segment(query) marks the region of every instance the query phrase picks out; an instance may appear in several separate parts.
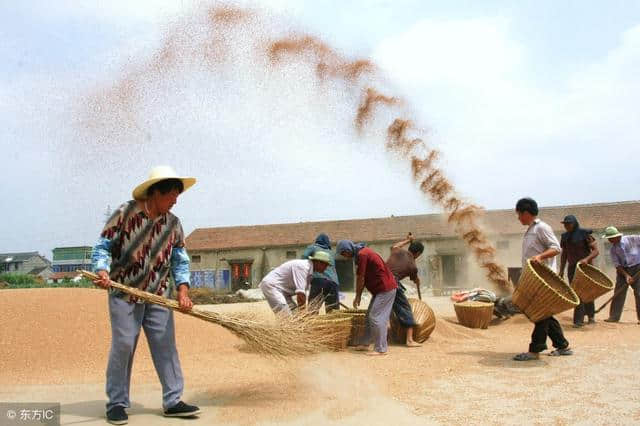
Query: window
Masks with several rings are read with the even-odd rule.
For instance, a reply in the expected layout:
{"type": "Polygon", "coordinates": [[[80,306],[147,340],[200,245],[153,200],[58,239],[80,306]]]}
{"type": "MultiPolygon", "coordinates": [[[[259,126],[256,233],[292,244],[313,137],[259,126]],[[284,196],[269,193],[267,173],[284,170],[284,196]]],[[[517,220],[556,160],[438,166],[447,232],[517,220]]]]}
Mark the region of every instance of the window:
{"type": "Polygon", "coordinates": [[[192,255],[191,257],[191,261],[194,263],[200,263],[201,261],[201,256],[199,255],[192,255]]]}
{"type": "Polygon", "coordinates": [[[286,259],[295,259],[297,258],[296,253],[296,251],[287,251],[286,254],[286,259]]]}
{"type": "Polygon", "coordinates": [[[507,240],[497,241],[497,248],[500,249],[508,249],[509,247],[509,241],[507,240]]]}

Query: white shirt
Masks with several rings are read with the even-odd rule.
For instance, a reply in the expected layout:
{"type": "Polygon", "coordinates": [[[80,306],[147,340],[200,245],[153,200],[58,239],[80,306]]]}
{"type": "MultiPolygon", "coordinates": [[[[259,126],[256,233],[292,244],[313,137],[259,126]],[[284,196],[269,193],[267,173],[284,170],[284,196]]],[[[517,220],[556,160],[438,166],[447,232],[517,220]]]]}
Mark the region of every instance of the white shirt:
{"type": "Polygon", "coordinates": [[[311,276],[313,272],[313,264],[311,260],[297,259],[288,261],[284,263],[267,274],[263,279],[260,286],[265,286],[277,289],[283,293],[288,295],[292,295],[296,293],[304,293],[310,282],[311,276]]]}
{"type": "MultiPolygon", "coordinates": [[[[549,225],[539,219],[535,219],[533,223],[529,227],[525,233],[523,238],[522,253],[522,267],[524,268],[528,259],[542,253],[550,248],[554,248],[560,252],[561,248],[557,238],[549,225]]],[[[557,271],[556,256],[545,259],[543,262],[554,271],[557,271]]]]}

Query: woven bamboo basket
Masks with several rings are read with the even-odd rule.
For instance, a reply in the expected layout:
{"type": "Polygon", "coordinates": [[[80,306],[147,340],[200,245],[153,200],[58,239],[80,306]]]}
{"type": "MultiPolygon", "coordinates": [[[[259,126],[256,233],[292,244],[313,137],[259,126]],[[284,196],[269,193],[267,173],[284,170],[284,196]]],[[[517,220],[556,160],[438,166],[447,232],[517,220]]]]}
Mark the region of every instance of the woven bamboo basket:
{"type": "Polygon", "coordinates": [[[455,312],[459,323],[464,326],[471,328],[477,328],[486,329],[488,327],[493,315],[493,310],[494,304],[485,302],[475,301],[465,301],[463,302],[455,303],[454,306],[455,312]]]}
{"type": "Polygon", "coordinates": [[[579,299],[577,295],[567,283],[549,268],[545,265],[538,263],[533,263],[528,260],[526,266],[523,270],[518,285],[513,294],[512,302],[533,322],[537,322],[541,320],[575,307],[579,305],[579,299]]]}
{"type": "Polygon", "coordinates": [[[313,326],[314,332],[318,332],[324,334],[331,335],[331,339],[327,344],[330,350],[339,351],[346,348],[351,334],[352,326],[352,320],[350,317],[341,315],[335,315],[323,315],[313,319],[313,326]]]}
{"type": "MultiPolygon", "coordinates": [[[[414,340],[417,342],[422,343],[427,340],[435,328],[436,324],[436,318],[432,309],[424,302],[418,299],[410,298],[408,300],[411,306],[414,318],[417,325],[414,331],[414,340]]],[[[406,329],[403,328],[394,314],[391,314],[391,335],[394,340],[399,343],[405,343],[406,339],[406,329]]]]}
{"type": "Polygon", "coordinates": [[[593,301],[614,288],[614,284],[611,279],[596,267],[588,264],[579,264],[576,268],[576,273],[571,284],[571,286],[583,303],[587,303],[593,301]]]}
{"type": "Polygon", "coordinates": [[[350,346],[356,346],[365,333],[366,329],[366,310],[352,309],[347,310],[343,309],[339,311],[334,311],[329,315],[340,317],[349,318],[351,321],[351,328],[347,344],[350,346]]]}

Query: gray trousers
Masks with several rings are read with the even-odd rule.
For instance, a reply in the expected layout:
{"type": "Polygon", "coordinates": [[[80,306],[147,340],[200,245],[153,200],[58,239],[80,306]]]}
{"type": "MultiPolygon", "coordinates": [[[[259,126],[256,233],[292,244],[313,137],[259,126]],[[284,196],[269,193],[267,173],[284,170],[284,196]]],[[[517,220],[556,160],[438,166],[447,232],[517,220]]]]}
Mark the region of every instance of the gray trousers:
{"type": "Polygon", "coordinates": [[[395,298],[397,289],[392,290],[374,295],[368,307],[366,318],[367,327],[365,332],[358,344],[363,345],[369,345],[373,340],[375,350],[382,353],[387,352],[387,326],[395,298]]]}
{"type": "Polygon", "coordinates": [[[163,399],[163,408],[168,409],[178,403],[183,392],[184,383],[176,346],[173,312],[167,308],[152,304],[129,303],[127,298],[123,299],[114,295],[109,295],[109,308],[112,336],[112,341],[106,375],[106,393],[108,398],[107,411],[115,406],[130,407],[129,391],[133,360],[141,328],[144,328],[145,333],[156,371],[162,385],[163,399]]]}
{"type": "MultiPolygon", "coordinates": [[[[610,308],[609,318],[618,321],[620,320],[626,299],[627,291],[623,291],[613,299],[610,308]]],[[[633,290],[635,297],[636,312],[637,318],[640,322],[640,279],[638,279],[631,286],[633,290]]],[[[614,292],[616,292],[623,287],[628,287],[625,277],[621,274],[617,274],[616,283],[614,292]]],[[[640,265],[636,265],[625,269],[627,273],[633,276],[640,270],[640,265]]]]}

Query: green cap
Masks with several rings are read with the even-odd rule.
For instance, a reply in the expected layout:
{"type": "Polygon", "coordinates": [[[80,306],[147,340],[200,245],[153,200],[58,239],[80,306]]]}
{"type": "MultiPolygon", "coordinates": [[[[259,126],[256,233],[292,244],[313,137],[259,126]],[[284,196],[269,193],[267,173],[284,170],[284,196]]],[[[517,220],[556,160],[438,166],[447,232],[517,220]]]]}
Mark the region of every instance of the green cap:
{"type": "Polygon", "coordinates": [[[617,228],[613,226],[610,226],[605,229],[605,232],[603,236],[602,234],[602,238],[604,238],[609,239],[618,237],[624,235],[620,232],[619,232],[617,228]]]}
{"type": "Polygon", "coordinates": [[[331,264],[331,259],[329,254],[323,251],[317,250],[313,255],[308,257],[309,260],[314,260],[329,264],[331,264]]]}

